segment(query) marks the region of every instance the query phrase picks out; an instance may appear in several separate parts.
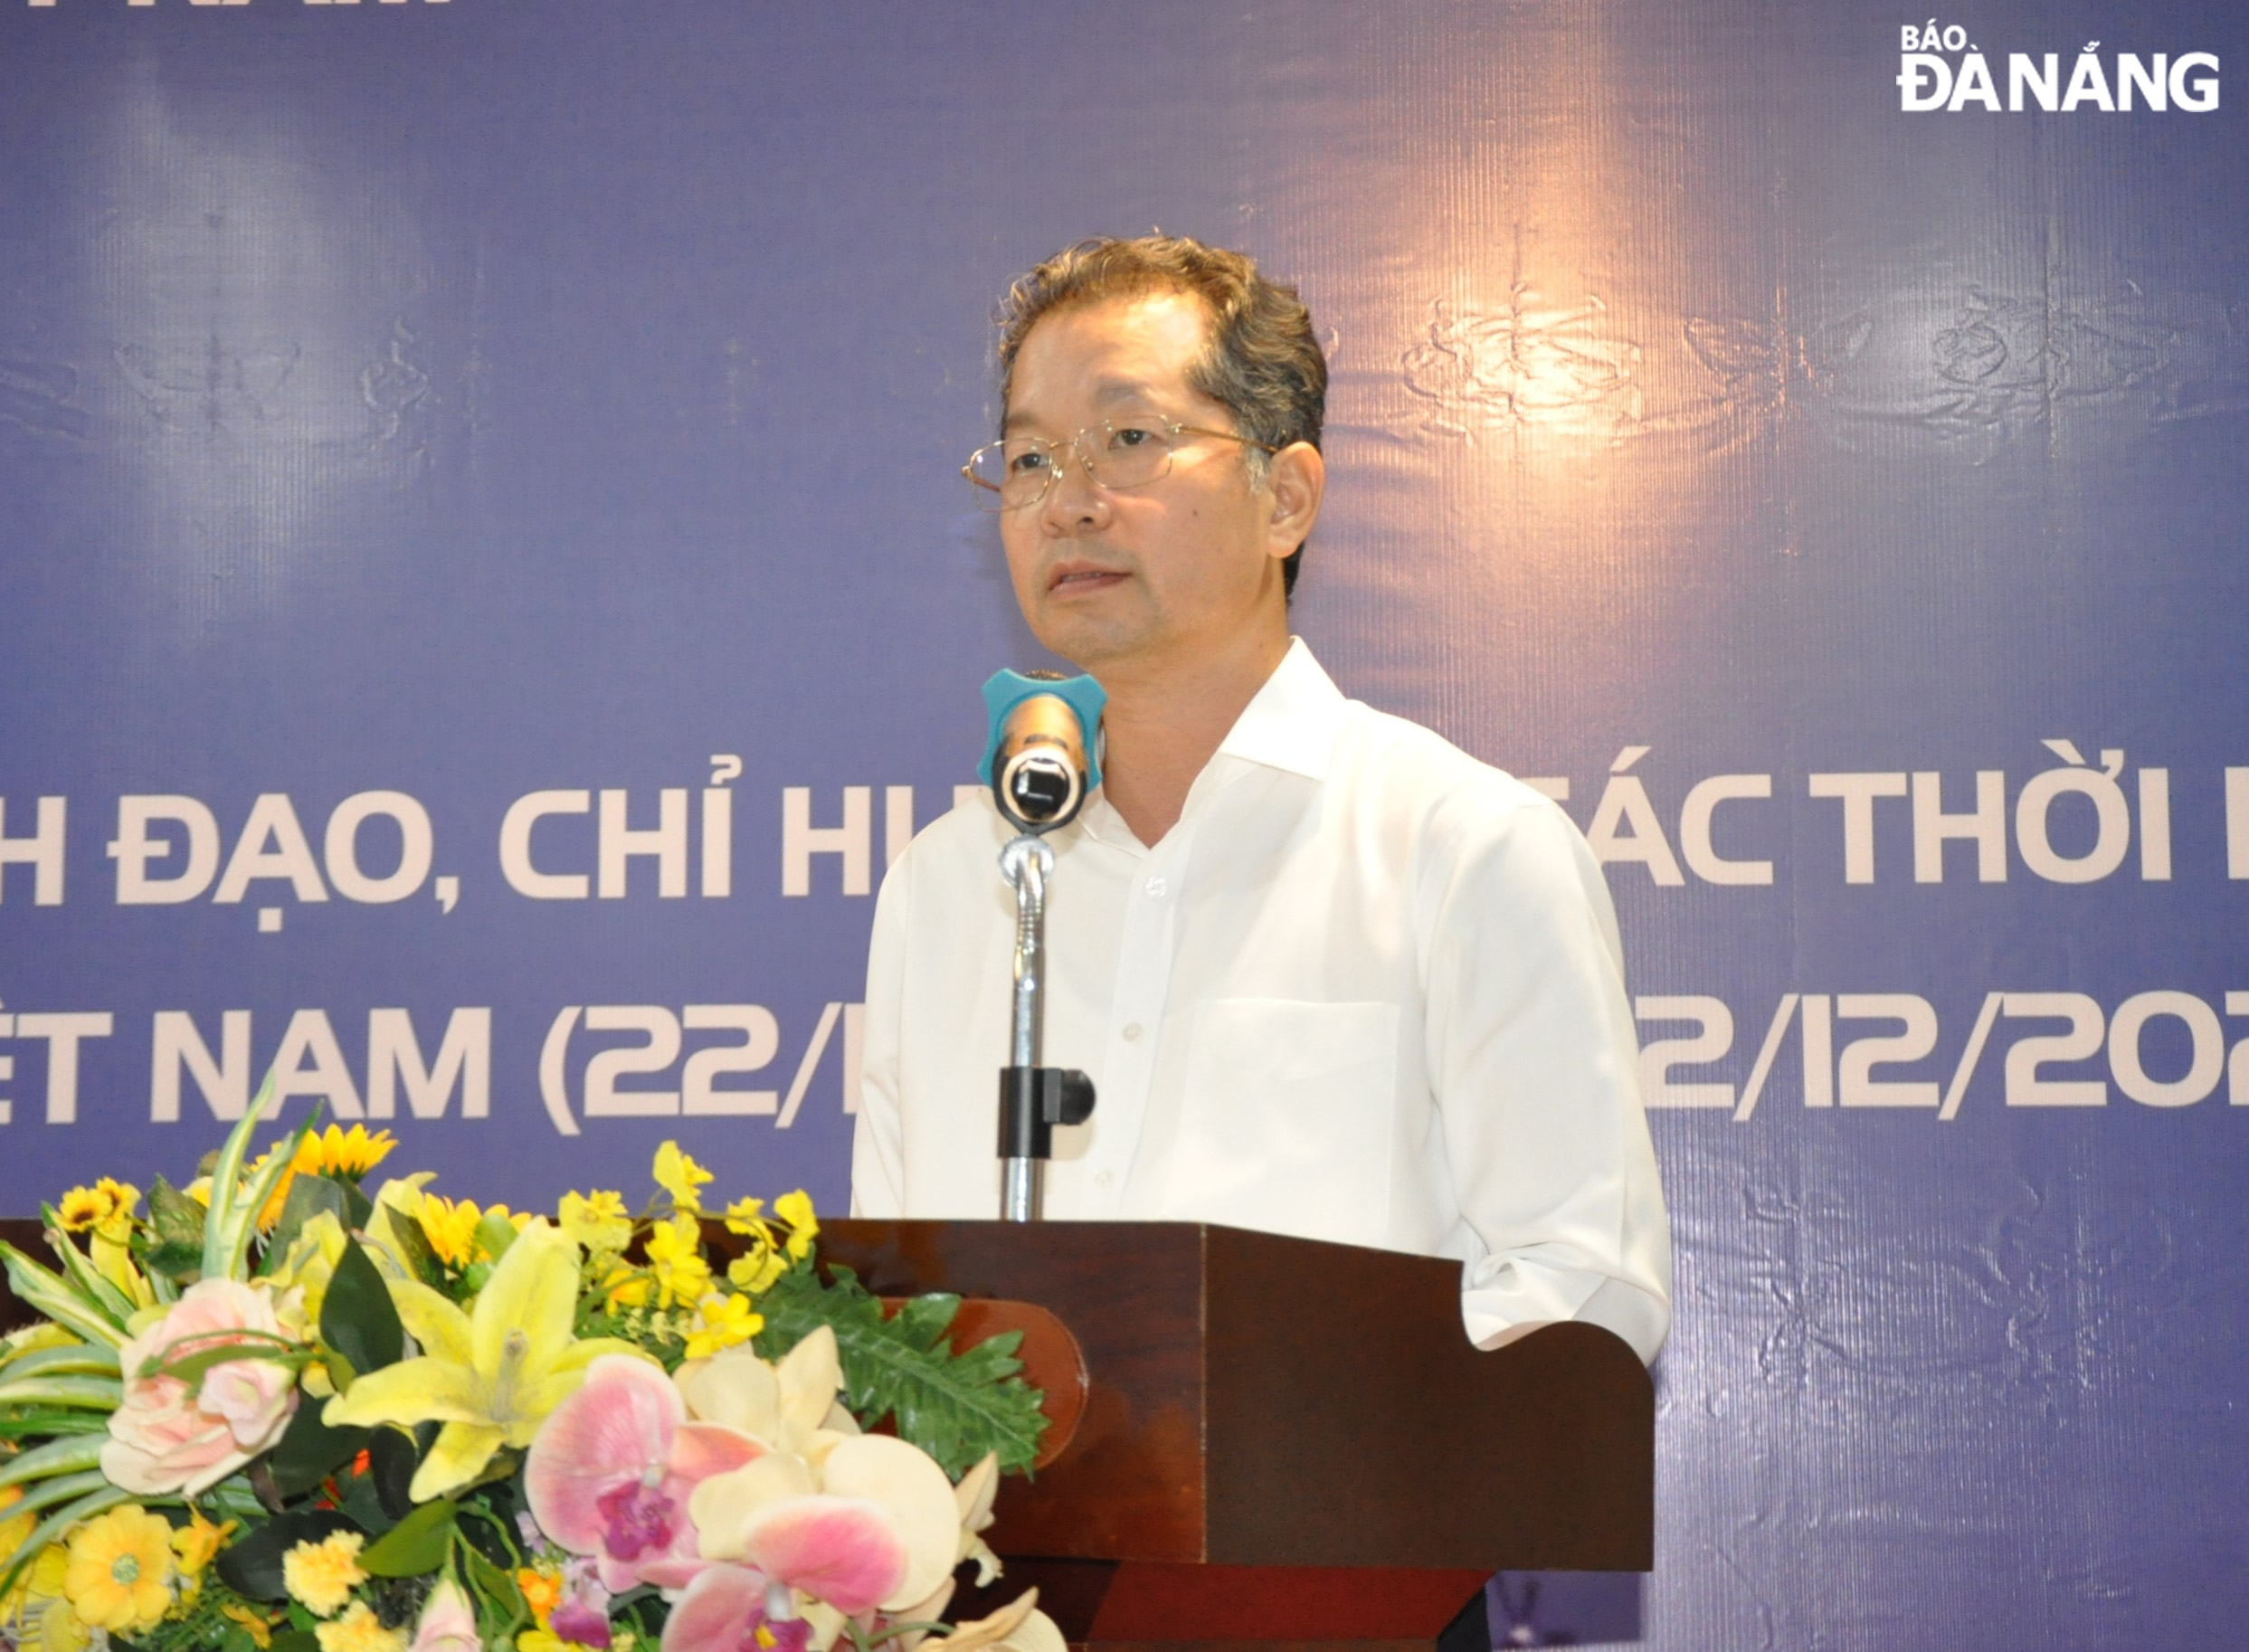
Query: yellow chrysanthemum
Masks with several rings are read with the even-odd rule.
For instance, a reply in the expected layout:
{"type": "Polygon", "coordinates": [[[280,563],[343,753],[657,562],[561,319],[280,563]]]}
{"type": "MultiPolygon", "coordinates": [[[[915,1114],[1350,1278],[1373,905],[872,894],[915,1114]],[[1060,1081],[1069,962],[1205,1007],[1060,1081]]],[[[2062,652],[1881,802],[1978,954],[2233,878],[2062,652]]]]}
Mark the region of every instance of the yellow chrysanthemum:
{"type": "Polygon", "coordinates": [[[219,1608],[223,1614],[242,1628],[261,1652],[267,1652],[272,1642],[273,1621],[251,1605],[240,1602],[223,1602],[219,1608]]]}
{"type": "Polygon", "coordinates": [[[787,1244],[788,1254],[793,1258],[801,1260],[811,1252],[819,1231],[819,1225],[809,1194],[802,1189],[778,1197],[774,1204],[774,1215],[790,1228],[787,1244]]]}
{"type": "Polygon", "coordinates": [[[671,1140],[660,1144],[653,1163],[652,1177],[671,1197],[676,1210],[685,1212],[700,1212],[700,1189],[713,1180],[713,1174],[683,1151],[671,1140]]]}
{"type": "Polygon", "coordinates": [[[546,1629],[553,1611],[563,1601],[564,1581],[559,1572],[543,1569],[523,1568],[514,1573],[517,1584],[538,1628],[546,1629]]]}
{"type": "Polygon", "coordinates": [[[371,1609],[364,1602],[356,1602],[338,1619],[315,1626],[315,1636],[322,1652],[405,1652],[412,1639],[407,1631],[385,1628],[371,1609]]]}
{"type": "Polygon", "coordinates": [[[747,1296],[714,1293],[703,1296],[687,1342],[687,1358],[704,1359],[746,1342],[764,1328],[764,1319],[753,1310],[747,1296]]]}
{"type": "Polygon", "coordinates": [[[346,1604],[353,1590],[367,1577],[356,1560],[365,1538],[357,1532],[337,1532],[321,1540],[299,1542],[283,1555],[283,1583],[289,1595],[321,1619],[331,1618],[346,1604]]]}
{"type": "Polygon", "coordinates": [[[558,1207],[559,1225],[565,1234],[592,1255],[622,1252],[630,1242],[632,1230],[631,1219],[620,1192],[598,1191],[583,1196],[575,1192],[565,1193],[558,1207]]]}
{"type": "Polygon", "coordinates": [[[179,1571],[191,1578],[200,1574],[239,1526],[239,1523],[232,1520],[214,1524],[198,1510],[191,1510],[191,1524],[172,1531],[171,1541],[179,1571]]]}
{"type": "Polygon", "coordinates": [[[655,1226],[646,1244],[647,1257],[660,1298],[660,1305],[667,1307],[692,1304],[699,1300],[710,1286],[710,1270],[700,1251],[700,1227],[695,1216],[682,1213],[655,1226]]]}
{"type": "Polygon", "coordinates": [[[161,1620],[172,1603],[171,1586],[175,1570],[168,1523],[137,1505],[126,1504],[87,1523],[69,1541],[64,1592],[77,1616],[89,1626],[128,1634],[150,1628],[161,1620]]]}

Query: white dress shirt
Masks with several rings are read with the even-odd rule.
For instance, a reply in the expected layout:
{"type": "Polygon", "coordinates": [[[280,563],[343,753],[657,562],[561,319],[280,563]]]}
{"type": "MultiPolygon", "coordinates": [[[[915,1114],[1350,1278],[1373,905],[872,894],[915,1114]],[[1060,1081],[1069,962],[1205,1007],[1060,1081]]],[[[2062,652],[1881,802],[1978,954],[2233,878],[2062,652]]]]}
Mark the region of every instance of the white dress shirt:
{"type": "MultiPolygon", "coordinates": [[[[1097,793],[1073,825],[1051,835],[1044,1065],[1084,1069],[1098,1088],[1090,1123],[1058,1129],[1043,1196],[1049,1219],[1200,1220],[1460,1259],[1466,1333],[1485,1347],[1534,1324],[1577,1317],[1609,1327],[1651,1361],[1669,1326],[1667,1222],[1637,1083],[1636,1045],[1612,907],[1598,865],[1572,822],[1550,800],[1419,726],[1346,699],[1298,640],[1192,784],[1178,823],[1151,850],[1097,793]]],[[[954,809],[917,836],[882,885],[873,927],[852,1181],[855,1215],[992,1219],[998,1215],[997,1073],[1007,1059],[1014,903],[996,860],[1011,832],[988,798],[954,809]]]]}

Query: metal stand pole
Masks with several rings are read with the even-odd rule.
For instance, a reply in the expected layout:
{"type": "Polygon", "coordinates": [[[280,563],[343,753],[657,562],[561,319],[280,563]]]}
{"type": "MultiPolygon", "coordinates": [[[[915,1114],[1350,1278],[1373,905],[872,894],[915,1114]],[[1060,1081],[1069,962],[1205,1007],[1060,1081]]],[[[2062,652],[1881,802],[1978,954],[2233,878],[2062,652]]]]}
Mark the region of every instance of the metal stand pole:
{"type": "MultiPolygon", "coordinates": [[[[1017,895],[1017,918],[1011,1023],[1010,1068],[1026,1073],[1039,1068],[1043,1038],[1043,961],[1046,879],[1053,866],[1053,852],[1040,839],[1026,834],[1014,839],[1002,851],[1000,865],[1017,895]]],[[[1002,1220],[1038,1221],[1043,1215],[1043,1156],[1009,1149],[1028,1149],[1022,1132],[1007,1130],[1005,1113],[1017,1110],[1012,1096],[1003,1097],[1003,1151],[1002,1220]]]]}
{"type": "Polygon", "coordinates": [[[1050,1156],[1054,1125],[1084,1123],[1094,1105],[1094,1087],[1083,1073],[1042,1067],[1044,939],[1046,881],[1054,866],[1054,853],[1039,838],[1027,833],[1008,843],[999,865],[1017,896],[1017,923],[1011,1012],[1010,1063],[1000,1074],[999,1152],[1003,1166],[1001,1219],[1010,1221],[1035,1221],[1042,1219],[1044,1161],[1050,1156]]]}

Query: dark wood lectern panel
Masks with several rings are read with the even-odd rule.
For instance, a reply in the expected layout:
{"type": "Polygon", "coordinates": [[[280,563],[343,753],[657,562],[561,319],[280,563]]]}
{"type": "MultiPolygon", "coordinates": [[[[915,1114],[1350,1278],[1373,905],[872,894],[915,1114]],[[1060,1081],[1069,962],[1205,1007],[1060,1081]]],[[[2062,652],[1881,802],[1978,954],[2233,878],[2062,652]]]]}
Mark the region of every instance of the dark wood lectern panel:
{"type": "Polygon", "coordinates": [[[850,1266],[885,1296],[936,1289],[1039,1302],[1076,1334],[1091,1381],[1074,1439],[1034,1482],[1009,1484],[991,1541],[1002,1555],[1333,1568],[1646,1570],[1652,1562],[1653,1390],[1645,1369],[1620,1339],[1590,1325],[1552,1325],[1494,1353],[1472,1349],[1459,1323],[1457,1263],[1198,1224],[840,1221],[822,1230],[822,1256],[850,1266]]]}

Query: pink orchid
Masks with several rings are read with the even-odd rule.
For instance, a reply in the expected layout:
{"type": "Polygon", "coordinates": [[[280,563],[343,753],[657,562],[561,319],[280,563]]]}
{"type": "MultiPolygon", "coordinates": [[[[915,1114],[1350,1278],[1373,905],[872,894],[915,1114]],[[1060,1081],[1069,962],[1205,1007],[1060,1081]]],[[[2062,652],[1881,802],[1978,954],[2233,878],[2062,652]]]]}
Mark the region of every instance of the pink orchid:
{"type": "Polygon", "coordinates": [[[795,1614],[790,1588],[754,1570],[727,1562],[707,1566],[690,1584],[669,1615],[662,1635],[660,1652],[736,1652],[760,1645],[762,1628],[775,1652],[807,1652],[812,1638],[810,1622],[795,1614]]]}
{"type": "Polygon", "coordinates": [[[764,1454],[766,1448],[735,1428],[688,1420],[684,1403],[670,1380],[658,1368],[634,1357],[610,1355],[593,1361],[581,1387],[547,1417],[529,1449],[525,1470],[528,1505],[540,1528],[557,1546],[593,1559],[603,1586],[619,1591],[644,1582],[670,1590],[687,1585],[703,1567],[687,1504],[696,1486],[711,1476],[742,1467],[764,1454]]]}

